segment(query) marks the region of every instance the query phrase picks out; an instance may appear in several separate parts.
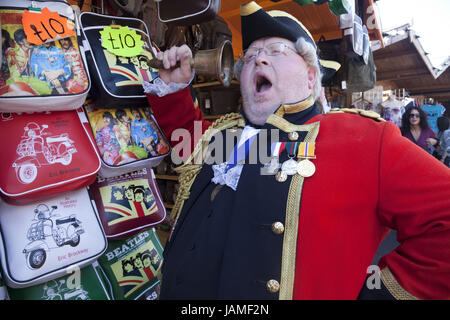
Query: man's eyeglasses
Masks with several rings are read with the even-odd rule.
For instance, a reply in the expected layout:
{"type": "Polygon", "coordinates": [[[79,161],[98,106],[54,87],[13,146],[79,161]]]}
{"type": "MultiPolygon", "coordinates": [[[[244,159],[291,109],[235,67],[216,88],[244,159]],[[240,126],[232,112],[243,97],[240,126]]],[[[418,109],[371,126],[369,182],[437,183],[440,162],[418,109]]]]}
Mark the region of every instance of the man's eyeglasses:
{"type": "Polygon", "coordinates": [[[283,54],[283,53],[287,55],[287,50],[285,49],[289,49],[296,53],[298,52],[293,48],[286,44],[282,42],[276,42],[270,44],[265,47],[261,48],[251,47],[244,51],[244,55],[242,59],[244,63],[248,63],[252,61],[258,56],[261,51],[263,51],[269,56],[275,56],[283,54]]]}
{"type": "Polygon", "coordinates": [[[412,113],[408,116],[411,118],[420,118],[420,115],[418,114],[412,113]]]}

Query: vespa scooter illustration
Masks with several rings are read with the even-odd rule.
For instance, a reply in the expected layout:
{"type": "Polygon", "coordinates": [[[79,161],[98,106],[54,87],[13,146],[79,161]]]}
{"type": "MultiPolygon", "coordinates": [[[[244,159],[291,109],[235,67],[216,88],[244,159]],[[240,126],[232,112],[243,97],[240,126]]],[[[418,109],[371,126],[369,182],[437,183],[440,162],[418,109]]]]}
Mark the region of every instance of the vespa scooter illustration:
{"type": "Polygon", "coordinates": [[[58,219],[59,214],[53,214],[53,211],[57,209],[57,206],[51,206],[51,210],[46,204],[39,204],[34,210],[35,215],[32,223],[27,232],[27,238],[30,242],[25,247],[23,251],[28,267],[32,269],[38,269],[44,264],[47,256],[47,252],[55,248],[61,247],[65,245],[69,245],[75,247],[80,243],[80,235],[84,233],[84,229],[81,225],[81,221],[77,219],[75,214],[58,219]]]}
{"type": "Polygon", "coordinates": [[[41,298],[44,300],[86,300],[90,299],[87,291],[82,288],[81,284],[79,288],[69,289],[66,283],[66,279],[62,279],[58,281],[56,280],[52,280],[48,282],[44,285],[44,293],[41,298]]]}
{"type": "Polygon", "coordinates": [[[32,182],[36,179],[38,172],[38,168],[44,165],[50,165],[56,163],[60,163],[66,166],[70,164],[72,160],[72,154],[77,151],[74,145],[74,141],[70,139],[67,133],[63,133],[59,135],[52,136],[44,131],[49,126],[43,123],[42,127],[34,122],[29,122],[24,128],[24,134],[16,150],[18,157],[12,165],[15,169],[17,178],[21,183],[28,184],[32,182]]]}

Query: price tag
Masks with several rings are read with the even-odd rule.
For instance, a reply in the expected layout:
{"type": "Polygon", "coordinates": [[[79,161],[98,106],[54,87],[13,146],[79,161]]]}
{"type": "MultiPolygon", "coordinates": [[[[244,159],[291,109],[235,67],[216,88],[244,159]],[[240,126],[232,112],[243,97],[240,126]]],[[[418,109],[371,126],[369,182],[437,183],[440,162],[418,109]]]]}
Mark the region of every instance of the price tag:
{"type": "Polygon", "coordinates": [[[74,24],[66,18],[61,16],[56,12],[52,12],[45,7],[40,11],[34,11],[24,10],[22,17],[22,23],[24,27],[24,31],[27,37],[28,42],[38,45],[47,42],[53,41],[62,38],[69,37],[76,34],[74,30],[74,24]]]}
{"type": "Polygon", "coordinates": [[[126,26],[106,26],[101,32],[100,30],[102,46],[112,53],[118,56],[129,57],[137,56],[143,51],[143,47],[144,43],[141,39],[141,35],[138,35],[135,30],[131,30],[126,26]]]}

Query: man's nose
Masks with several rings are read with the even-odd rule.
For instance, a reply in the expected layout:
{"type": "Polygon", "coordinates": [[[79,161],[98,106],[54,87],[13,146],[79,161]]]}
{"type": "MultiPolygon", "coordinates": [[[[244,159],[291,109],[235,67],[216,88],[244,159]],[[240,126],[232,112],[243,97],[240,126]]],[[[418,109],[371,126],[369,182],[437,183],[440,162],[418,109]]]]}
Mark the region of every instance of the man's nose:
{"type": "Polygon", "coordinates": [[[258,51],[255,58],[255,63],[258,64],[264,64],[268,65],[269,63],[268,55],[267,54],[265,49],[263,48],[259,50],[258,51]]]}

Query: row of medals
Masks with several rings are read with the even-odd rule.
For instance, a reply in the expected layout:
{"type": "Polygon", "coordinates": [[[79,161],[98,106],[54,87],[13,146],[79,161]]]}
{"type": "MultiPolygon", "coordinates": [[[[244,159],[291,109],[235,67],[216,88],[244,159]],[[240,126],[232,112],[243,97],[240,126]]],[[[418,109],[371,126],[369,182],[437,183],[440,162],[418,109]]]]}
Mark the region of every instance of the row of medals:
{"type": "MultiPolygon", "coordinates": [[[[271,162],[270,166],[271,166],[273,170],[278,170],[275,174],[275,178],[278,182],[282,182],[286,181],[288,176],[297,174],[297,173],[301,176],[305,178],[310,177],[315,173],[315,165],[306,157],[300,157],[303,159],[298,162],[295,159],[291,158],[285,161],[281,166],[281,171],[279,168],[278,159],[273,159],[274,162],[271,162]]],[[[298,139],[298,134],[295,132],[291,132],[289,135],[290,141],[295,140],[294,141],[298,139]]]]}
{"type": "Polygon", "coordinates": [[[315,166],[309,159],[304,159],[298,162],[291,158],[286,161],[281,165],[281,169],[275,174],[275,178],[278,182],[282,182],[286,181],[288,176],[298,174],[305,178],[310,177],[315,173],[315,166]]]}

